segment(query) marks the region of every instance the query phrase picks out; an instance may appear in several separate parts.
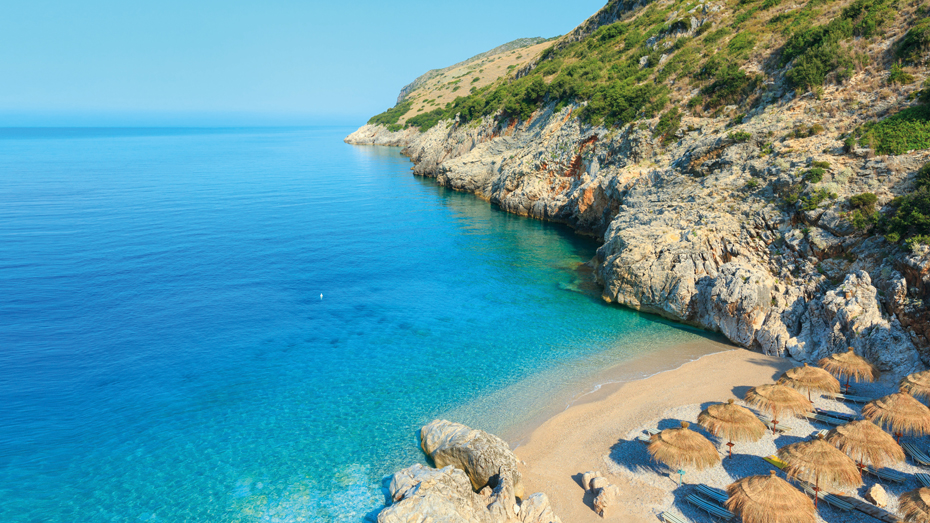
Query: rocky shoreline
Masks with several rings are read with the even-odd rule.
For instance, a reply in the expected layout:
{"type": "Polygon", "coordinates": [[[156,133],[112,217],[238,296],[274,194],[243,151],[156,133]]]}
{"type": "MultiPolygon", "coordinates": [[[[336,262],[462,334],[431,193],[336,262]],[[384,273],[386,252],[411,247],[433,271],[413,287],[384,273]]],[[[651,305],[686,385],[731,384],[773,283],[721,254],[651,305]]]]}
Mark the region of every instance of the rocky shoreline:
{"type": "MultiPolygon", "coordinates": [[[[347,143],[401,146],[413,162],[415,175],[433,177],[443,186],[475,194],[514,214],[564,223],[604,241],[593,263],[605,300],[718,332],[742,347],[810,362],[852,346],[886,371],[904,375],[930,363],[930,248],[917,246],[911,253],[878,237],[860,233],[849,224],[847,198],[866,191],[876,193],[879,205],[887,203],[909,186],[916,170],[930,158],[926,151],[876,158],[863,151],[845,152],[836,134],[867,119],[870,114],[852,113],[841,119],[829,117],[843,101],[789,97],[759,108],[734,127],[722,118],[684,118],[675,143],[664,147],[646,124],[611,129],[583,124],[573,117],[574,105],[555,112],[552,104],[538,111],[526,122],[488,118],[468,124],[446,121],[423,133],[411,128],[396,132],[368,124],[346,138],[347,143]],[[821,184],[836,196],[811,210],[792,212],[780,203],[779,193],[816,160],[830,164],[821,184]],[[791,130],[820,121],[828,132],[802,138],[791,138],[791,130]],[[735,140],[736,131],[755,137],[787,136],[763,145],[762,139],[735,140]]],[[[881,113],[896,102],[872,105],[872,112],[881,113]]]]}

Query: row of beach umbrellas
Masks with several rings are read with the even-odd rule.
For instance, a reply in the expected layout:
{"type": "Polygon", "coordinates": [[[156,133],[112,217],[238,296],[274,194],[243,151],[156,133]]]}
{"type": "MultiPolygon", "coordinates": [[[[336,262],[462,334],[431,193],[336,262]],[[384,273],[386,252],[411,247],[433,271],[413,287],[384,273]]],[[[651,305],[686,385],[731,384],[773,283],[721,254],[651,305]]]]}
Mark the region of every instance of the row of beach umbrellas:
{"type": "MultiPolygon", "coordinates": [[[[778,450],[778,458],[787,464],[785,471],[789,478],[798,478],[814,485],[814,489],[858,486],[862,484],[861,473],[866,465],[878,468],[906,459],[904,453],[895,438],[879,427],[890,429],[899,438],[902,434],[919,435],[930,434],[930,410],[913,396],[930,398],[930,371],[909,375],[901,383],[901,391],[867,403],[861,411],[866,420],[852,421],[833,429],[825,436],[788,445],[778,450]]],[[[834,354],[817,362],[821,368],[806,365],[786,371],[775,384],[758,386],[749,390],[744,399],[747,404],[771,414],[773,434],[781,415],[798,416],[812,411],[811,392],[839,393],[839,378],[853,379],[859,382],[871,382],[878,378],[878,370],[850,348],[848,352],[834,354]]],[[[816,503],[786,481],[776,476],[774,470],[771,475],[744,478],[729,486],[727,508],[741,515],[745,523],[815,522],[816,503]]],[[[702,470],[720,463],[721,458],[714,444],[683,422],[680,428],[664,430],[653,438],[648,451],[653,458],[675,468],[679,474],[679,483],[686,467],[702,470]]],[[[726,438],[730,457],[735,443],[757,441],[768,431],[767,427],[754,413],[731,399],[727,403],[712,405],[698,415],[698,423],[716,436],[726,438]]],[[[930,489],[923,488],[903,494],[900,499],[900,506],[907,522],[930,523],[930,489]]]]}

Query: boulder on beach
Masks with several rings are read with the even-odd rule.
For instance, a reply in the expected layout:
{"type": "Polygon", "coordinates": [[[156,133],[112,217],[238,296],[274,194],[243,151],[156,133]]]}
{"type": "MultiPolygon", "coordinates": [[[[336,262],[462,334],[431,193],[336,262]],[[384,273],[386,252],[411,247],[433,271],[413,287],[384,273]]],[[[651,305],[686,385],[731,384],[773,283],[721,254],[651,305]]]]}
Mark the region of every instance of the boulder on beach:
{"type": "Polygon", "coordinates": [[[596,490],[596,497],[593,502],[594,508],[600,516],[604,517],[606,511],[609,507],[617,505],[619,503],[621,496],[620,489],[615,485],[606,484],[607,485],[596,490]]]}
{"type": "Polygon", "coordinates": [[[603,475],[598,471],[588,471],[590,472],[585,472],[582,476],[581,484],[585,491],[592,489],[591,482],[594,479],[603,475]]]}
{"type": "Polygon", "coordinates": [[[421,428],[421,448],[434,462],[438,468],[452,465],[466,473],[475,491],[481,491],[486,485],[496,489],[505,478],[512,488],[515,496],[522,499],[524,492],[521,473],[517,470],[518,461],[506,442],[489,433],[445,420],[435,420],[421,428]]]}

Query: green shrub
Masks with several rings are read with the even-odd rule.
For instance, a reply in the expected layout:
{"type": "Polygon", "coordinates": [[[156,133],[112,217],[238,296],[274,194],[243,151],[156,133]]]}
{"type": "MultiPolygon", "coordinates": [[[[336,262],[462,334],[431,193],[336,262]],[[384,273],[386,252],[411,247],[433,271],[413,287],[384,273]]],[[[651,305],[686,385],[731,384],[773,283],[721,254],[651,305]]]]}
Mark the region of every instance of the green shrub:
{"type": "Polygon", "coordinates": [[[746,183],[745,187],[748,189],[752,190],[756,189],[760,185],[757,179],[751,178],[753,179],[748,180],[746,183]]]}
{"type": "Polygon", "coordinates": [[[930,235],[930,187],[922,186],[915,190],[896,198],[890,203],[891,211],[881,220],[880,225],[886,233],[886,238],[895,237],[897,241],[917,236],[930,235]]]}
{"type": "Polygon", "coordinates": [[[401,126],[397,125],[398,120],[410,110],[412,106],[412,102],[408,101],[404,101],[391,108],[369,119],[368,124],[375,125],[382,125],[387,127],[393,131],[400,130],[401,126]]]}
{"type": "Polygon", "coordinates": [[[830,168],[830,163],[825,161],[813,161],[811,165],[813,168],[828,169],[830,168]]]}
{"type": "Polygon", "coordinates": [[[923,18],[907,31],[896,51],[896,56],[901,59],[909,63],[920,64],[924,63],[924,55],[930,48],[930,18],[923,18]]]}
{"type": "Polygon", "coordinates": [[[835,199],[837,195],[828,191],[825,189],[820,189],[820,190],[810,195],[802,196],[799,201],[801,210],[808,211],[817,209],[826,199],[835,199]]]}
{"type": "Polygon", "coordinates": [[[857,131],[859,143],[871,145],[877,154],[902,154],[910,150],[918,150],[930,148],[930,106],[922,105],[905,109],[878,122],[871,122],[864,125],[857,131]]]}
{"type": "Polygon", "coordinates": [[[811,183],[817,183],[821,182],[826,171],[822,168],[816,167],[811,169],[810,169],[804,173],[803,178],[811,183]]]}
{"type": "Polygon", "coordinates": [[[916,79],[911,75],[904,71],[900,64],[897,63],[892,65],[887,82],[891,84],[907,84],[911,83],[916,79]]]}
{"type": "Polygon", "coordinates": [[[849,203],[851,207],[858,209],[873,210],[874,206],[877,201],[877,196],[873,193],[863,193],[861,194],[855,195],[849,198],[849,203]]]}
{"type": "Polygon", "coordinates": [[[667,145],[673,141],[676,133],[678,131],[682,117],[682,115],[678,107],[674,107],[661,116],[654,131],[654,136],[661,137],[662,145],[667,145]]]}
{"type": "Polygon", "coordinates": [[[729,134],[728,137],[735,142],[741,143],[749,141],[752,137],[751,133],[743,131],[737,131],[729,134]]]}
{"type": "Polygon", "coordinates": [[[855,209],[850,216],[849,221],[857,230],[866,231],[876,224],[877,220],[877,214],[874,210],[870,211],[855,209]]]}
{"type": "Polygon", "coordinates": [[[893,0],[856,0],[842,11],[840,15],[826,24],[805,28],[803,24],[795,24],[803,28],[791,35],[783,48],[781,60],[783,66],[794,60],[793,65],[785,76],[796,86],[809,89],[823,84],[829,74],[834,73],[839,83],[852,76],[856,63],[856,59],[849,50],[840,44],[854,36],[869,37],[877,34],[879,29],[893,18],[894,13],[891,7],[893,0]]]}
{"type": "Polygon", "coordinates": [[[923,165],[917,172],[915,180],[915,184],[917,188],[923,187],[930,188],[930,162],[923,165]]]}

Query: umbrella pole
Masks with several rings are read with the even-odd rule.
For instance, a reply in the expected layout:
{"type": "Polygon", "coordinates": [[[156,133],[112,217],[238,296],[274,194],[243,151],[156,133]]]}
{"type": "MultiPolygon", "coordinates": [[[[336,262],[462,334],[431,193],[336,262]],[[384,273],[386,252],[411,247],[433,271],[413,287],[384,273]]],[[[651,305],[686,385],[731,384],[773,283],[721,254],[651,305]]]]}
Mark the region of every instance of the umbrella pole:
{"type": "Polygon", "coordinates": [[[778,423],[778,420],[775,418],[773,418],[772,425],[772,432],[773,436],[776,435],[776,427],[778,423]]]}
{"type": "Polygon", "coordinates": [[[819,494],[820,489],[819,488],[819,478],[817,483],[814,488],[815,496],[814,502],[815,500],[815,510],[818,506],[819,494]]]}
{"type": "Polygon", "coordinates": [[[728,449],[728,458],[732,458],[732,449],[734,445],[734,443],[733,442],[729,442],[727,443],[728,449]]]}
{"type": "Polygon", "coordinates": [[[685,471],[681,469],[680,469],[677,471],[679,475],[679,482],[678,484],[680,488],[682,485],[683,476],[685,473],[685,471]]]}

